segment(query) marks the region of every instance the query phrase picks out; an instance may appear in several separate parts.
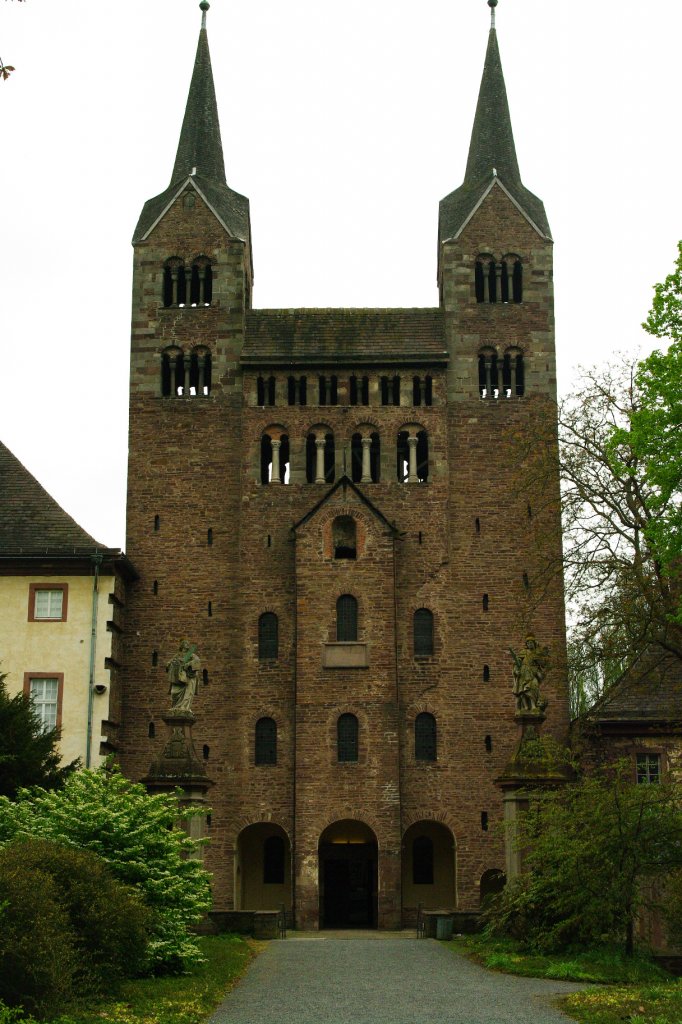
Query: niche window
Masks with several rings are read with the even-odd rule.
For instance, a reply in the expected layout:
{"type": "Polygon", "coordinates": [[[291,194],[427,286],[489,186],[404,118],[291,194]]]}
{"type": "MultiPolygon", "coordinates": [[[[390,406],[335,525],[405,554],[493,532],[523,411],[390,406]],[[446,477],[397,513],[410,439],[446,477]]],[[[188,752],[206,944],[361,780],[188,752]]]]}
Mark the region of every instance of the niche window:
{"type": "Polygon", "coordinates": [[[403,483],[424,483],[428,481],[429,471],[429,459],[428,436],[426,430],[400,430],[397,440],[397,479],[403,483]]]}
{"type": "Polygon", "coordinates": [[[319,396],[319,406],[333,406],[337,405],[338,399],[338,381],[337,376],[333,375],[330,376],[320,375],[318,380],[319,396]]]}
{"type": "Polygon", "coordinates": [[[267,377],[259,376],[256,381],[257,405],[262,407],[269,406],[274,406],[276,403],[276,378],[272,376],[267,377]]]}
{"type": "Polygon", "coordinates": [[[263,884],[283,885],[285,878],[285,846],[284,839],[278,835],[274,835],[265,839],[263,847],[263,884]]]}
{"type": "Polygon", "coordinates": [[[341,715],[337,722],[337,758],[340,763],[358,762],[358,720],[355,715],[348,713],[341,715]]]}
{"type": "Polygon", "coordinates": [[[523,355],[518,348],[510,348],[505,353],[501,363],[493,348],[483,348],[479,354],[478,364],[479,386],[480,397],[484,399],[505,399],[523,396],[525,389],[525,376],[523,355]]]}
{"type": "Polygon", "coordinates": [[[346,642],[357,642],[358,632],[358,606],[357,601],[354,596],[346,594],[339,597],[336,604],[337,621],[336,622],[336,637],[337,641],[346,642]]]}
{"type": "Polygon", "coordinates": [[[192,264],[189,278],[189,305],[193,307],[210,305],[212,300],[213,271],[210,262],[206,257],[199,257],[192,264]]]}
{"type": "Polygon", "coordinates": [[[187,291],[187,276],[183,260],[176,258],[171,258],[165,261],[163,273],[162,300],[165,307],[186,305],[187,291]]]}
{"type": "Polygon", "coordinates": [[[638,784],[658,784],[661,780],[661,759],[660,754],[642,753],[636,754],[636,778],[638,784]]]}
{"type": "Polygon", "coordinates": [[[383,375],[380,379],[381,405],[386,406],[392,405],[396,406],[400,406],[400,390],[401,380],[399,376],[390,377],[383,375]]]}
{"type": "Polygon", "coordinates": [[[307,435],[306,442],[306,478],[309,483],[332,483],[335,478],[335,445],[333,433],[324,433],[324,427],[307,435]]]}
{"type": "Polygon", "coordinates": [[[293,406],[298,405],[303,406],[307,406],[307,380],[306,376],[294,377],[296,376],[289,376],[287,382],[287,395],[288,405],[293,406]]]}
{"type": "Polygon", "coordinates": [[[264,434],[261,439],[260,480],[262,485],[275,484],[288,484],[290,477],[290,453],[289,438],[286,433],[277,438],[271,438],[269,434],[264,434]]]}
{"type": "Polygon", "coordinates": [[[68,593],[68,584],[49,585],[29,584],[29,593],[28,621],[66,621],[67,617],[68,593]]]}
{"type": "Polygon", "coordinates": [[[349,381],[349,404],[353,406],[362,405],[369,405],[369,378],[366,376],[359,377],[352,375],[349,381]]]}
{"type": "Polygon", "coordinates": [[[522,303],[523,291],[523,274],[522,263],[519,257],[514,255],[505,256],[503,260],[497,261],[491,255],[482,255],[477,258],[475,265],[475,294],[477,303],[522,303]]]}
{"type": "Polygon", "coordinates": [[[277,727],[274,719],[267,717],[257,720],[255,731],[255,765],[275,765],[277,762],[277,727]]]}
{"type": "Polygon", "coordinates": [[[420,406],[422,405],[431,406],[433,401],[433,381],[431,376],[427,376],[423,379],[417,376],[413,377],[413,406],[420,406]]]}
{"type": "Polygon", "coordinates": [[[412,849],[413,875],[413,884],[418,885],[433,885],[434,881],[434,853],[433,842],[428,836],[419,836],[414,839],[412,849]]]}
{"type": "Polygon", "coordinates": [[[276,660],[278,657],[278,619],[277,615],[271,612],[266,612],[259,617],[258,626],[258,656],[260,661],[276,660]]]}
{"type": "Polygon", "coordinates": [[[332,525],[332,541],[335,559],[344,559],[355,560],[357,556],[357,532],[355,520],[350,516],[339,516],[334,521],[332,525]]]}
{"type": "Polygon", "coordinates": [[[351,444],[351,475],[354,483],[377,483],[380,478],[380,435],[376,432],[365,434],[358,432],[352,435],[351,444]]]}
{"type": "Polygon", "coordinates": [[[415,759],[419,761],[434,762],[437,760],[437,736],[436,719],[432,714],[425,712],[416,716],[415,723],[415,759]]]}
{"type": "Polygon", "coordinates": [[[433,613],[428,609],[422,608],[415,611],[413,618],[413,644],[415,657],[423,657],[432,656],[434,652],[434,642],[433,613]]]}

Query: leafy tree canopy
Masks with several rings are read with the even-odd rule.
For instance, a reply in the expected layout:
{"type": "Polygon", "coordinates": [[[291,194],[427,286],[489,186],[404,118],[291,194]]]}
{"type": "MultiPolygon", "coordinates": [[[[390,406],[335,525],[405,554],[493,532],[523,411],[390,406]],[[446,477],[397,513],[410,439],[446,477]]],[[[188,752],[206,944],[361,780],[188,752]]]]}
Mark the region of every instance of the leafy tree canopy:
{"type": "Polygon", "coordinates": [[[60,788],[79,762],[75,761],[68,765],[60,765],[60,755],[57,749],[59,734],[57,730],[45,732],[28,696],[23,693],[10,697],[6,687],[6,674],[0,673],[0,795],[13,799],[20,788],[38,786],[47,789],[60,788]]]}
{"type": "Polygon", "coordinates": [[[44,790],[20,791],[16,802],[0,797],[0,846],[18,837],[27,836],[39,837],[96,853],[108,866],[113,875],[137,891],[151,912],[151,931],[148,949],[149,966],[154,969],[175,969],[200,958],[195,937],[188,932],[210,907],[210,878],[198,858],[199,844],[187,836],[181,825],[193,813],[180,806],[177,796],[165,794],[149,795],[144,786],[127,780],[115,766],[100,769],[79,771],[71,775],[62,790],[50,792],[44,790]]]}

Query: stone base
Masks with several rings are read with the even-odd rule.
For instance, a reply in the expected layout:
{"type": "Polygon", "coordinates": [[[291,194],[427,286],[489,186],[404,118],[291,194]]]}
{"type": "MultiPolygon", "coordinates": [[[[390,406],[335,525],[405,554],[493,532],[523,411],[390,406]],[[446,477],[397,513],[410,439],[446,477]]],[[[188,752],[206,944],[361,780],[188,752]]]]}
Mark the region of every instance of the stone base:
{"type": "Polygon", "coordinates": [[[147,777],[142,780],[149,790],[172,790],[179,786],[185,790],[187,799],[193,801],[203,800],[207,790],[213,783],[205,774],[203,763],[197,756],[192,737],[192,728],[196,720],[190,711],[170,709],[162,717],[167,729],[166,741],[160,757],[152,762],[147,777]]]}

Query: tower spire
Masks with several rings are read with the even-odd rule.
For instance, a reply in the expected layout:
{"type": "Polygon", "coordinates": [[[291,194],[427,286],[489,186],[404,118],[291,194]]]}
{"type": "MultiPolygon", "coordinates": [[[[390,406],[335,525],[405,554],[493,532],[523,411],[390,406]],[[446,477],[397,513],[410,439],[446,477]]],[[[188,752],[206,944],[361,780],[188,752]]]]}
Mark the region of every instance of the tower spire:
{"type": "Polygon", "coordinates": [[[202,21],[195,61],[175,162],[171,179],[172,184],[194,174],[220,184],[226,184],[226,179],[217,105],[206,27],[206,14],[210,6],[207,0],[202,0],[199,6],[202,12],[202,21]]]}

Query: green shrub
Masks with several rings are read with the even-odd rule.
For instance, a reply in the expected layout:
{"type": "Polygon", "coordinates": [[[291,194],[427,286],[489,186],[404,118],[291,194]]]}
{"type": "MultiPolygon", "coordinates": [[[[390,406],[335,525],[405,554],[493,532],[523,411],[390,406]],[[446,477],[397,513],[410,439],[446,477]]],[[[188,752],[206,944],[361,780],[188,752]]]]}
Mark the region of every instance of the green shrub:
{"type": "Polygon", "coordinates": [[[10,1007],[23,1007],[28,1012],[40,1017],[68,1002],[72,995],[77,966],[75,943],[67,912],[60,904],[58,886],[47,872],[24,866],[20,860],[4,864],[0,874],[0,998],[10,1007]]]}
{"type": "Polygon", "coordinates": [[[45,872],[55,882],[59,904],[66,911],[77,959],[74,981],[75,989],[79,994],[96,994],[114,990],[121,979],[138,973],[144,968],[149,918],[149,913],[135,892],[113,877],[100,858],[88,851],[82,851],[46,840],[24,838],[11,843],[0,850],[0,877],[11,865],[20,864],[23,871],[45,872]]]}

